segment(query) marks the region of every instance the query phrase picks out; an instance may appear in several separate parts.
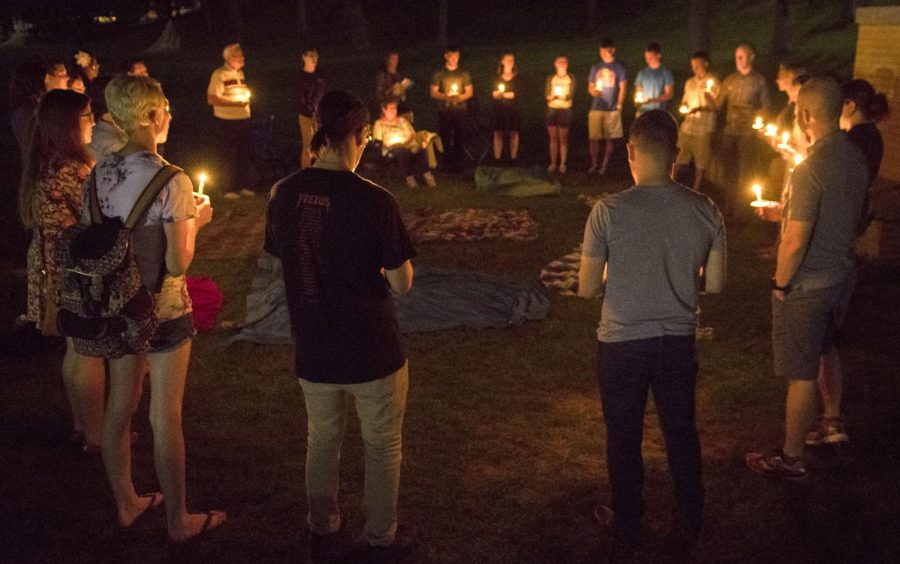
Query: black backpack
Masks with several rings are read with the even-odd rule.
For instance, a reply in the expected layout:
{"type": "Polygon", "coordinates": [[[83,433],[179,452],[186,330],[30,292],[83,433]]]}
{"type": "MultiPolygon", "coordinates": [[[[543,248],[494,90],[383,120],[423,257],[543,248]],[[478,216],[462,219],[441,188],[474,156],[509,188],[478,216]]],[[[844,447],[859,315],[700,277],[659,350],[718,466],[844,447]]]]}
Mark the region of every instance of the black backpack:
{"type": "Polygon", "coordinates": [[[136,354],[145,350],[158,325],[153,295],[143,283],[133,252],[132,231],[142,219],[163,188],[181,169],[173,165],[167,165],[160,169],[143,191],[125,222],[118,218],[103,217],[98,198],[95,174],[91,174],[87,184],[91,224],[67,227],[62,233],[57,249],[57,260],[63,272],[59,295],[58,327],[62,335],[73,338],[76,351],[87,356],[118,358],[127,354],[136,354]]]}

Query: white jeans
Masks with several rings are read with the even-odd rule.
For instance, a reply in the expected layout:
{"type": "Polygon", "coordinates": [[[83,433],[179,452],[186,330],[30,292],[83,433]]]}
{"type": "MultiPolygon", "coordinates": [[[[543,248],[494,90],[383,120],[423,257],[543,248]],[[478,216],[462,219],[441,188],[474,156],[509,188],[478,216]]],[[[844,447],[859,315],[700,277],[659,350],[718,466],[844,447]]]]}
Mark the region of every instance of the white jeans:
{"type": "Polygon", "coordinates": [[[372,546],[389,545],[393,542],[397,526],[397,505],[402,455],[402,426],[408,388],[408,363],[404,364],[398,371],[386,377],[367,383],[346,385],[315,383],[300,379],[308,416],[308,441],[306,463],[306,484],[309,508],[308,523],[313,534],[324,535],[336,532],[340,529],[341,517],[337,500],[341,446],[345,430],[349,395],[353,396],[360,421],[366,456],[365,472],[366,540],[372,546]]]}

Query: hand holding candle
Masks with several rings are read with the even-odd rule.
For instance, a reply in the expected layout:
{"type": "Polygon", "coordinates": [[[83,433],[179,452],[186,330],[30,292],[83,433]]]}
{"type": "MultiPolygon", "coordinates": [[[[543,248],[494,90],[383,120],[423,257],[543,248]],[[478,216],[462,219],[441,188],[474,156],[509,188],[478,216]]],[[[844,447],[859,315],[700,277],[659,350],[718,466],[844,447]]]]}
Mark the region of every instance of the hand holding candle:
{"type": "Polygon", "coordinates": [[[597,79],[594,86],[596,95],[600,95],[602,93],[603,89],[602,85],[602,81],[598,80],[597,79]]]}
{"type": "Polygon", "coordinates": [[[754,121],[753,125],[753,129],[758,131],[764,129],[766,126],[761,116],[757,116],[754,121]]]}
{"type": "Polygon", "coordinates": [[[498,90],[501,94],[505,92],[506,88],[505,84],[503,83],[499,83],[497,88],[498,90]]]}
{"type": "Polygon", "coordinates": [[[198,176],[198,189],[197,193],[201,196],[204,196],[205,186],[206,182],[208,178],[207,174],[205,172],[201,172],[198,176]]]}
{"type": "Polygon", "coordinates": [[[751,202],[751,206],[755,208],[767,208],[777,206],[777,202],[762,199],[762,187],[759,183],[752,184],[752,190],[755,196],[755,200],[751,202]]]}
{"type": "Polygon", "coordinates": [[[458,83],[452,83],[450,89],[450,95],[453,96],[457,96],[459,93],[459,87],[458,83]]]}
{"type": "Polygon", "coordinates": [[[763,134],[767,137],[776,137],[778,134],[778,129],[776,125],[772,124],[767,124],[765,127],[765,134],[763,134]]]}
{"type": "Polygon", "coordinates": [[[712,89],[715,83],[713,79],[708,79],[706,82],[706,92],[712,92],[712,89]]]}
{"type": "Polygon", "coordinates": [[[555,86],[553,90],[553,93],[555,97],[559,98],[563,97],[564,93],[563,88],[562,86],[555,86]]]}
{"type": "Polygon", "coordinates": [[[686,115],[690,113],[691,109],[687,106],[688,105],[682,104],[679,109],[679,112],[686,115]]]}
{"type": "Polygon", "coordinates": [[[635,103],[640,104],[646,103],[645,102],[645,98],[642,92],[643,91],[638,91],[635,95],[635,103]]]}

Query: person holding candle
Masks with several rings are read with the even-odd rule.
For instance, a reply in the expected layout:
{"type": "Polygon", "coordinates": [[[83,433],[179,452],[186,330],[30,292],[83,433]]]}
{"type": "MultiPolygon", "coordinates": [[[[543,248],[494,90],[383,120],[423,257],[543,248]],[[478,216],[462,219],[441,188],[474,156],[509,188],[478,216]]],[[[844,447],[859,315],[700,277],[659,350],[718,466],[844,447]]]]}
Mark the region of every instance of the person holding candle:
{"type": "Polygon", "coordinates": [[[554,60],[555,73],[547,78],[545,86],[545,95],[547,102],[547,110],[545,120],[549,138],[549,144],[550,164],[547,169],[548,174],[552,174],[558,171],[561,175],[567,173],[568,134],[572,119],[572,104],[575,87],[574,77],[568,71],[568,57],[559,54],[554,60]]]}
{"type": "MultiPolygon", "coordinates": [[[[772,287],[772,339],[775,374],[788,379],[784,441],[781,447],[769,452],[751,452],[746,455],[747,467],[760,474],[790,480],[804,480],[808,475],[803,459],[805,445],[816,416],[817,377],[822,382],[820,367],[833,356],[837,342],[837,329],[845,313],[854,270],[851,247],[857,234],[867,191],[869,174],[864,155],[839,128],[843,102],[841,87],[833,78],[812,78],[801,87],[796,105],[800,123],[812,143],[807,158],[794,168],[783,195],[781,235],[772,287]]],[[[826,401],[825,421],[835,429],[836,440],[845,440],[837,404],[826,401]]],[[[820,385],[824,397],[831,391],[820,385]]]]}
{"type": "Polygon", "coordinates": [[[445,163],[450,170],[459,171],[462,165],[464,143],[468,140],[472,125],[467,102],[474,95],[470,72],[459,68],[460,50],[455,46],[448,46],[444,53],[444,66],[432,76],[430,87],[430,97],[439,103],[439,133],[444,149],[445,163]]]}
{"type": "Polygon", "coordinates": [[[704,494],[700,443],[695,422],[695,393],[698,369],[695,340],[699,291],[716,294],[723,289],[725,274],[725,229],[722,216],[711,199],[673,181],[672,173],[677,153],[678,123],[664,110],[651,110],[638,117],[631,127],[627,148],[629,165],[636,186],[601,199],[592,209],[584,230],[578,293],[582,298],[604,297],[597,335],[599,350],[597,372],[607,437],[607,454],[611,504],[597,506],[592,518],[602,527],[608,529],[629,552],[639,544],[641,533],[643,465],[641,454],[642,432],[648,391],[652,389],[663,432],[670,470],[674,480],[680,538],[688,546],[696,542],[702,526],[704,494]]]}
{"type": "Polygon", "coordinates": [[[422,175],[425,184],[430,187],[436,187],[436,181],[428,166],[427,158],[421,146],[415,139],[415,131],[410,123],[403,117],[398,115],[398,101],[390,99],[381,102],[381,117],[374,123],[372,134],[374,140],[382,143],[383,155],[396,159],[398,163],[408,188],[413,189],[418,187],[415,175],[422,175]]]}
{"type": "Polygon", "coordinates": [[[407,91],[414,83],[401,71],[399,63],[399,53],[395,50],[391,50],[387,55],[381,68],[376,76],[376,98],[380,104],[391,99],[397,102],[399,115],[403,117],[412,124],[413,120],[413,114],[407,103],[407,91]]]}
{"type": "Polygon", "coordinates": [[[494,102],[493,125],[493,149],[495,162],[500,162],[502,155],[505,135],[509,135],[510,166],[516,166],[519,146],[521,123],[521,111],[518,101],[518,93],[520,89],[520,79],[515,61],[514,53],[508,52],[503,54],[498,65],[496,86],[492,93],[494,102]]]}
{"type": "Polygon", "coordinates": [[[679,167],[686,167],[693,161],[695,170],[693,190],[702,191],[704,178],[711,159],[712,149],[712,136],[716,129],[717,99],[719,92],[719,80],[708,71],[710,63],[708,54],[702,50],[693,54],[690,61],[693,74],[685,83],[683,96],[681,100],[682,108],[686,108],[688,112],[682,112],[685,116],[680,128],[678,157],[675,164],[679,167]]]}
{"type": "Polygon", "coordinates": [[[227,199],[238,199],[241,195],[251,197],[255,194],[247,188],[248,177],[246,171],[250,163],[251,138],[250,121],[251,116],[250,93],[244,75],[245,55],[239,43],[231,43],[223,49],[224,64],[212,72],[207,90],[207,102],[213,109],[215,120],[215,130],[219,151],[219,177],[227,199]]]}
{"type": "Polygon", "coordinates": [[[878,177],[879,170],[884,151],[884,143],[880,132],[876,124],[889,115],[890,111],[886,95],[882,93],[877,93],[869,82],[863,79],[854,79],[843,85],[843,96],[844,100],[840,123],[842,130],[847,131],[851,141],[862,151],[866,158],[869,172],[869,187],[873,186],[878,177]]]}
{"type": "Polygon", "coordinates": [[[729,75],[722,83],[717,102],[717,108],[725,108],[725,127],[719,155],[724,166],[726,196],[723,201],[726,212],[730,211],[740,191],[737,187],[746,187],[759,172],[760,143],[757,138],[753,126],[754,117],[769,110],[770,102],[769,93],[765,78],[754,70],[755,50],[748,44],[740,44],[735,51],[735,72],[729,75]]]}
{"type": "Polygon", "coordinates": [[[309,167],[312,163],[313,155],[311,151],[311,141],[316,131],[315,110],[326,89],[326,82],[317,69],[319,54],[316,48],[309,46],[302,50],[301,57],[303,64],[298,80],[298,119],[301,141],[300,165],[301,169],[309,167]]]}
{"type": "Polygon", "coordinates": [[[622,138],[623,132],[621,113],[627,88],[627,76],[625,67],[615,57],[616,48],[614,41],[609,38],[603,38],[600,43],[599,49],[601,61],[593,66],[588,75],[588,93],[592,99],[588,118],[589,140],[589,148],[591,163],[588,174],[598,173],[602,176],[606,173],[616,140],[622,138]],[[600,152],[601,142],[605,143],[602,164],[600,164],[600,152]]]}
{"type": "MultiPolygon", "coordinates": [[[[60,335],[56,325],[57,299],[55,290],[60,288],[63,272],[56,253],[63,230],[79,221],[82,208],[83,184],[95,162],[85,148],[92,135],[93,115],[87,95],[55,88],[43,96],[38,104],[25,153],[19,192],[19,214],[22,225],[33,233],[27,256],[27,305],[26,318],[46,335],[60,335]]],[[[71,339],[67,339],[62,366],[63,381],[73,416],[73,429],[69,440],[85,454],[100,454],[101,432],[104,417],[105,371],[102,357],[78,353],[71,339]]]]}
{"type": "MultiPolygon", "coordinates": [[[[194,196],[190,179],[180,171],[171,178],[151,205],[142,224],[133,231],[131,244],[143,283],[154,296],[155,314],[160,323],[154,335],[141,347],[133,347],[109,338],[103,345],[110,368],[110,388],[102,437],[104,466],[116,500],[118,526],[129,527],[144,514],[161,505],[165,505],[169,542],[183,542],[221,525],[227,519],[224,512],[189,513],[186,506],[185,449],[181,415],[184,390],[194,331],[191,303],[185,281],[185,273],[193,258],[197,231],[213,219],[208,198],[194,196]],[[151,392],[149,413],[154,439],[154,462],[162,493],[137,494],[132,480],[131,421],[140,398],[148,366],[151,392]]],[[[126,219],[149,183],[167,163],[155,151],[158,142],[165,141],[171,121],[168,102],[158,82],[148,77],[118,76],[105,88],[108,106],[113,119],[128,133],[128,143],[120,150],[108,155],[98,162],[84,198],[96,197],[105,217],[126,219]]],[[[93,351],[97,342],[74,339],[76,350],[82,347],[93,351]]],[[[93,222],[89,205],[83,205],[82,223],[93,222]]]]}
{"type": "Polygon", "coordinates": [[[364,561],[393,562],[399,552],[397,511],[402,455],[402,428],[409,382],[408,361],[402,345],[391,293],[403,294],[411,289],[413,280],[412,258],[417,254],[404,224],[397,201],[388,191],[357,175],[355,171],[367,144],[370,113],[354,94],[339,90],[326,93],[316,111],[319,128],[313,140],[313,149],[320,157],[313,166],[284,178],[272,188],[266,212],[265,250],[281,260],[295,351],[294,371],[302,390],[307,412],[306,485],[311,562],[338,561],[341,513],[338,501],[341,445],[346,427],[347,411],[352,396],[365,444],[365,541],[369,548],[364,561]]]}
{"type": "Polygon", "coordinates": [[[661,44],[654,42],[647,46],[644,54],[647,67],[639,71],[635,79],[637,116],[652,109],[666,109],[668,101],[672,99],[673,95],[674,79],[671,72],[662,64],[662,57],[661,44]]]}

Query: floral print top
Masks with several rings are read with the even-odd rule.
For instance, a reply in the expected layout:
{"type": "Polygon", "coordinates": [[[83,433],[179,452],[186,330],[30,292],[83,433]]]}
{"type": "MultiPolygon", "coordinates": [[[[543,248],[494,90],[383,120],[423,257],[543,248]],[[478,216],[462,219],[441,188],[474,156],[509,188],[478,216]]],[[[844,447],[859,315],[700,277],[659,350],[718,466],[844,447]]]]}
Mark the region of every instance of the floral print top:
{"type": "Polygon", "coordinates": [[[27,279],[28,283],[27,318],[40,326],[42,322],[45,305],[46,291],[51,280],[57,283],[52,287],[57,287],[62,273],[55,260],[56,248],[61,232],[78,221],[81,215],[82,205],[83,184],[89,173],[89,167],[77,161],[52,162],[44,170],[37,180],[36,200],[33,204],[36,208],[37,224],[33,231],[33,236],[27,255],[27,279]]]}

